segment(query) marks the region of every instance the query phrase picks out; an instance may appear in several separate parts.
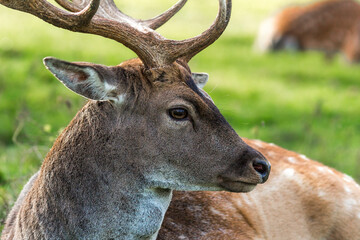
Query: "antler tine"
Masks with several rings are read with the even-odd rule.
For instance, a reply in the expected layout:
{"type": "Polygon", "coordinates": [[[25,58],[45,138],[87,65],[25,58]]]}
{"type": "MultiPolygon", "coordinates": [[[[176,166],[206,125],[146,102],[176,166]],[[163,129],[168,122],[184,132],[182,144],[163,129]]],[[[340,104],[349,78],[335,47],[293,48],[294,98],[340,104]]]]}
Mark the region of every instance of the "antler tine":
{"type": "Polygon", "coordinates": [[[170,19],[186,4],[187,0],[180,0],[178,2],[165,12],[151,19],[147,20],[141,20],[138,22],[154,30],[160,27],[170,19]]]}
{"type": "Polygon", "coordinates": [[[76,20],[78,24],[76,25],[85,25],[89,23],[96,13],[98,9],[100,4],[100,0],[92,0],[84,9],[72,15],[74,16],[78,16],[78,18],[74,20],[76,20]]]}
{"type": "Polygon", "coordinates": [[[74,12],[81,11],[79,10],[85,7],[81,7],[81,5],[74,4],[74,3],[67,0],[55,0],[56,4],[57,3],[64,8],[69,11],[74,12]]]}
{"type": "Polygon", "coordinates": [[[36,16],[53,25],[75,31],[79,26],[88,24],[91,20],[95,14],[100,4],[100,0],[92,0],[85,8],[80,11],[72,13],[66,12],[54,6],[48,2],[43,0],[29,0],[25,1],[5,0],[0,0],[0,4],[2,4],[7,7],[22,11],[27,12],[36,16]]]}
{"type": "MultiPolygon", "coordinates": [[[[97,15],[107,18],[110,16],[118,21],[123,21],[123,18],[130,19],[142,25],[150,28],[155,30],[164,24],[170,19],[186,4],[187,0],[180,0],[173,6],[163,13],[151,19],[145,20],[138,20],[127,15],[117,8],[113,0],[105,0],[100,3],[100,7],[98,11],[97,15]]],[[[55,0],[57,3],[69,11],[76,12],[85,7],[88,1],[77,1],[75,0],[71,2],[68,0],[55,0]]]]}
{"type": "MultiPolygon", "coordinates": [[[[101,0],[99,8],[96,14],[98,16],[102,17],[106,19],[111,19],[120,22],[122,22],[124,18],[128,19],[135,20],[120,11],[115,4],[113,0],[101,0]]],[[[74,0],[71,2],[68,0],[55,0],[58,4],[67,10],[72,12],[76,12],[83,8],[87,5],[90,0],[74,0]]]]}
{"type": "Polygon", "coordinates": [[[215,21],[209,29],[205,31],[201,34],[194,38],[188,39],[181,41],[173,41],[174,49],[168,56],[170,57],[168,62],[172,62],[180,58],[187,62],[188,62],[198,53],[210,45],[218,39],[224,31],[229,23],[231,12],[232,3],[231,0],[219,0],[219,11],[217,17],[215,21]]]}

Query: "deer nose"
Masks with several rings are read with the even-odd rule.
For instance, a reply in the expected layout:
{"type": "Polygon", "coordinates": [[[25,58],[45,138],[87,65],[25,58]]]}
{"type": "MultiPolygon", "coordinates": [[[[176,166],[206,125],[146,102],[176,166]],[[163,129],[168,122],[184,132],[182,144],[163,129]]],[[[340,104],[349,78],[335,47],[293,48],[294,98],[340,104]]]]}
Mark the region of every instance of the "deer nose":
{"type": "Polygon", "coordinates": [[[253,167],[255,171],[259,174],[262,180],[262,183],[266,182],[269,176],[271,167],[270,163],[262,159],[258,158],[256,158],[253,162],[253,167]]]}

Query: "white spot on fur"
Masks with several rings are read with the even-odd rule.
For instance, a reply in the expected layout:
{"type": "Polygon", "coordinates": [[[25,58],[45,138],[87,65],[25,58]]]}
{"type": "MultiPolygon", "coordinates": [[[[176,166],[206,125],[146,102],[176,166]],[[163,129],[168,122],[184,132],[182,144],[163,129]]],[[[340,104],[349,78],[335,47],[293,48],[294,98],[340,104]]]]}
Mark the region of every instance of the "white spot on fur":
{"type": "Polygon", "coordinates": [[[265,52],[269,50],[275,37],[276,32],[277,16],[273,16],[269,18],[264,20],[261,24],[258,31],[257,37],[255,43],[254,48],[260,52],[265,52]]]}
{"type": "Polygon", "coordinates": [[[350,188],[348,186],[344,186],[344,188],[345,192],[350,193],[352,192],[350,188]]]}
{"type": "Polygon", "coordinates": [[[270,146],[277,146],[277,145],[273,143],[269,143],[270,146]]]}
{"type": "Polygon", "coordinates": [[[317,167],[318,171],[319,171],[323,173],[325,173],[326,169],[325,167],[321,167],[319,166],[317,167]]]}
{"type": "Polygon", "coordinates": [[[327,194],[323,191],[319,191],[318,194],[319,197],[323,197],[327,194]]]}
{"type": "Polygon", "coordinates": [[[177,239],[187,239],[187,237],[183,235],[181,235],[177,237],[179,238],[177,239]]]}
{"type": "Polygon", "coordinates": [[[309,157],[308,159],[305,155],[299,155],[301,158],[307,161],[309,161],[309,157]]]}
{"type": "Polygon", "coordinates": [[[344,205],[347,210],[351,210],[354,206],[355,204],[356,206],[357,202],[355,199],[349,198],[344,200],[344,205]]]}
{"type": "Polygon", "coordinates": [[[292,168],[288,168],[283,171],[283,175],[286,177],[291,178],[294,176],[295,172],[296,171],[292,168]]]}
{"type": "Polygon", "coordinates": [[[258,140],[254,140],[254,144],[259,147],[260,147],[260,148],[264,146],[262,145],[264,145],[262,141],[258,140]]]}
{"type": "Polygon", "coordinates": [[[344,181],[348,182],[351,183],[349,182],[354,182],[353,178],[346,174],[344,174],[344,178],[343,176],[344,181]]]}
{"type": "Polygon", "coordinates": [[[294,164],[298,162],[297,161],[296,158],[292,157],[288,157],[287,159],[289,162],[294,164]]]}
{"type": "Polygon", "coordinates": [[[273,157],[277,155],[276,152],[270,151],[266,153],[267,156],[272,157],[273,157]]]}
{"type": "Polygon", "coordinates": [[[335,174],[333,170],[329,168],[326,168],[327,172],[330,174],[334,175],[335,174]]]}
{"type": "Polygon", "coordinates": [[[331,175],[335,174],[331,169],[325,166],[318,166],[317,169],[318,171],[324,174],[331,174],[331,175]]]}

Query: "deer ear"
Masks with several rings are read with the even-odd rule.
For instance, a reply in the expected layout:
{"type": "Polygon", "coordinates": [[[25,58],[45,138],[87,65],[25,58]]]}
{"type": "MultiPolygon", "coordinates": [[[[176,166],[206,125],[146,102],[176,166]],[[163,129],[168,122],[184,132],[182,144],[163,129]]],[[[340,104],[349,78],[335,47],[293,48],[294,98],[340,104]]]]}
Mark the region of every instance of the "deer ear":
{"type": "Polygon", "coordinates": [[[197,86],[197,87],[202,89],[206,84],[209,78],[209,75],[206,73],[192,73],[192,77],[194,81],[197,86]]]}
{"type": "Polygon", "coordinates": [[[64,61],[50,57],[46,57],[43,61],[47,69],[58,79],[67,87],[71,90],[84,97],[94,100],[116,100],[116,95],[115,91],[117,87],[107,82],[106,79],[103,79],[102,74],[95,68],[93,64],[85,63],[73,63],[64,61]]]}

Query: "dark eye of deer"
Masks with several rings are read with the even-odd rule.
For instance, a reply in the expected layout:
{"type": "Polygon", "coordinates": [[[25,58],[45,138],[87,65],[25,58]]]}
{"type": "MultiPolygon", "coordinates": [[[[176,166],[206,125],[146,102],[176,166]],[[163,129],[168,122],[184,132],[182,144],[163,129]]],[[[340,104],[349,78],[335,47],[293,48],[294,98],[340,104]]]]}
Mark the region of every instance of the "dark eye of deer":
{"type": "Polygon", "coordinates": [[[187,118],[188,117],[188,113],[186,109],[180,108],[169,109],[169,114],[171,117],[172,118],[176,120],[183,120],[187,118]]]}

